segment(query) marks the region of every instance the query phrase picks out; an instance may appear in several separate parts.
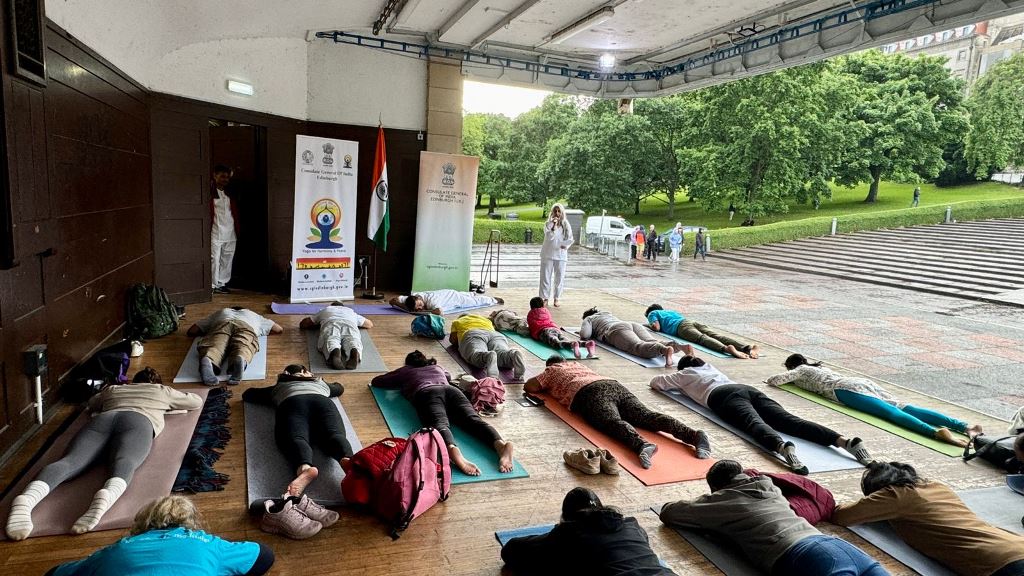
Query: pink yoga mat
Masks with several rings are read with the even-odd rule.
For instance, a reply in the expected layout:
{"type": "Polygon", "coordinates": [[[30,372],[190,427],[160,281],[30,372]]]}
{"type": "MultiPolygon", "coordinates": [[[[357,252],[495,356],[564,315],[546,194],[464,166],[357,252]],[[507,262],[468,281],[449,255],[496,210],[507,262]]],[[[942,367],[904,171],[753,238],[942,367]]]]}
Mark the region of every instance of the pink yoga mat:
{"type": "MultiPolygon", "coordinates": [[[[150,501],[170,494],[187,448],[190,442],[201,412],[201,408],[184,413],[165,416],[165,429],[155,438],[150,454],[136,472],[132,481],[123,495],[104,516],[94,531],[128,528],[139,509],[150,501]]],[[[86,512],[96,491],[102,488],[109,472],[105,459],[102,455],[93,466],[79,477],[68,480],[54,490],[35,507],[32,516],[34,527],[31,537],[68,534],[75,521],[86,512]]],[[[86,425],[90,417],[86,412],[75,420],[45,453],[0,504],[0,518],[5,524],[12,500],[35,478],[43,467],[62,457],[68,445],[80,429],[86,425]]],[[[187,389],[205,400],[209,389],[187,389]]]]}
{"type": "Polygon", "coordinates": [[[658,450],[653,459],[653,466],[649,469],[644,469],[640,464],[638,456],[623,444],[593,427],[549,395],[537,394],[543,398],[548,409],[597,447],[607,449],[618,461],[621,467],[634,476],[645,485],[649,486],[704,478],[708,470],[714,463],[714,459],[697,459],[693,450],[690,446],[662,433],[640,429],[636,430],[648,441],[658,445],[658,450]]]}

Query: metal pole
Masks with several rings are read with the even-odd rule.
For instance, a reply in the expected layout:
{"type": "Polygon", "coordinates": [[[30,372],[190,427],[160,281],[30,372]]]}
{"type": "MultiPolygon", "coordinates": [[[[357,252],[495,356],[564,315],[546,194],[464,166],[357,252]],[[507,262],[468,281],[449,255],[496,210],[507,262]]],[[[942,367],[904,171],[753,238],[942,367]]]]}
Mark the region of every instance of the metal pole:
{"type": "Polygon", "coordinates": [[[710,253],[712,244],[710,231],[705,236],[705,252],[710,253]]]}
{"type": "Polygon", "coordinates": [[[34,389],[35,399],[36,419],[39,424],[43,424],[43,398],[41,386],[41,375],[34,376],[34,389]]]}
{"type": "Polygon", "coordinates": [[[945,223],[951,223],[952,221],[951,210],[951,206],[947,206],[946,208],[945,215],[945,223]]]}
{"type": "Polygon", "coordinates": [[[837,218],[834,217],[832,220],[831,229],[831,235],[835,237],[837,230],[837,218]]]}

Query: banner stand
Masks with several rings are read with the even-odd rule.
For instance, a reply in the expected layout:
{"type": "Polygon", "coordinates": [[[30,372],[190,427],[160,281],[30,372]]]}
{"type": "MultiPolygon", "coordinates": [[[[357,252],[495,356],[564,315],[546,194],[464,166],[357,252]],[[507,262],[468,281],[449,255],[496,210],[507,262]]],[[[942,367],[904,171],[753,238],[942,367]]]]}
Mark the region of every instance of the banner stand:
{"type": "Polygon", "coordinates": [[[373,270],[373,276],[371,292],[363,292],[360,298],[374,300],[382,300],[385,298],[384,294],[378,294],[376,291],[377,267],[377,250],[376,245],[374,245],[371,263],[373,270]]]}

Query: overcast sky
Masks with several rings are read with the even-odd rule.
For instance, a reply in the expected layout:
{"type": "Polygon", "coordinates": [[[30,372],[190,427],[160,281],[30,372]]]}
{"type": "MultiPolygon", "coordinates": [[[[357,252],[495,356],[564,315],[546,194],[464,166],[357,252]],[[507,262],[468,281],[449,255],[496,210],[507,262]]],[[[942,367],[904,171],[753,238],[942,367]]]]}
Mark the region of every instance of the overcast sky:
{"type": "Polygon", "coordinates": [[[498,113],[513,118],[541,104],[542,100],[552,92],[541,90],[470,81],[466,80],[464,84],[463,101],[463,109],[465,113],[498,113]]]}

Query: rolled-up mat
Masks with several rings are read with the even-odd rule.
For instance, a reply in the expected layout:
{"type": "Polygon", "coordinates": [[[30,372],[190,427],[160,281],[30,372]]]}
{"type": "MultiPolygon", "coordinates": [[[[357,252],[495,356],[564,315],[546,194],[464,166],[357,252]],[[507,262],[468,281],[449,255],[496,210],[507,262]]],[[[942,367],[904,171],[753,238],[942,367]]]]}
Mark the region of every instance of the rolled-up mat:
{"type": "Polygon", "coordinates": [[[327,363],[322,353],[318,350],[317,345],[319,334],[318,329],[306,330],[307,350],[310,369],[314,374],[337,373],[387,372],[387,368],[368,330],[360,329],[359,334],[361,338],[363,349],[361,361],[354,370],[339,370],[334,368],[327,363]]]}
{"type": "MultiPolygon", "coordinates": [[[[478,380],[488,376],[485,369],[473,367],[460,354],[457,346],[447,343],[443,345],[445,350],[466,372],[478,380]]],[[[498,379],[505,384],[523,382],[530,375],[524,374],[523,380],[517,380],[514,375],[513,370],[509,368],[503,368],[499,370],[498,379]]],[[[447,342],[447,338],[443,341],[447,342]]]]}
{"type": "MultiPolygon", "coordinates": [[[[665,359],[663,355],[652,359],[644,358],[639,357],[619,349],[595,339],[597,346],[614,354],[647,368],[665,368],[665,359]]],[[[579,337],[579,327],[563,327],[563,330],[575,336],[579,337]]]]}
{"type": "MultiPolygon", "coordinates": [[[[295,475],[295,471],[278,448],[274,438],[275,420],[275,407],[244,401],[246,466],[247,472],[248,504],[258,503],[268,499],[279,498],[295,475]]],[[[318,477],[306,490],[305,494],[317,503],[326,506],[335,506],[344,504],[340,483],[344,475],[339,463],[326,455],[314,445],[314,465],[318,470],[318,477]]],[[[354,452],[360,450],[362,446],[343,407],[338,398],[332,398],[344,423],[347,438],[354,452]]]]}
{"type": "MultiPolygon", "coordinates": [[[[165,429],[154,439],[150,453],[135,473],[125,492],[103,517],[94,531],[121,529],[129,526],[140,508],[152,500],[169,495],[200,416],[201,408],[181,414],[165,415],[165,429]]],[[[96,491],[100,489],[109,477],[106,455],[101,455],[90,469],[81,475],[62,483],[37,505],[32,514],[34,528],[31,537],[68,534],[75,521],[86,512],[96,491]]],[[[23,491],[26,485],[36,477],[43,467],[60,459],[73,438],[89,421],[90,415],[84,412],[55,441],[0,503],[0,517],[6,522],[12,500],[23,491]]],[[[209,389],[188,389],[184,391],[197,394],[205,400],[209,389]]]]}
{"type": "Polygon", "coordinates": [[[923,446],[952,457],[962,456],[963,448],[939,441],[906,429],[888,421],[832,401],[814,393],[802,389],[790,384],[785,384],[779,387],[789,392],[836,411],[842,413],[923,446]]]}
{"type": "MultiPolygon", "coordinates": [[[[786,441],[793,442],[797,447],[798,457],[811,473],[854,469],[862,467],[853,456],[838,448],[822,446],[809,441],[779,432],[780,436],[786,441]]],[[[710,420],[784,463],[784,458],[776,452],[766,450],[761,446],[746,432],[728,423],[710,409],[699,404],[681,392],[657,390],[666,396],[710,420]]]]}
{"type": "Polygon", "coordinates": [[[544,399],[546,407],[553,413],[597,447],[607,449],[618,461],[621,467],[629,472],[644,484],[649,486],[704,478],[708,470],[714,463],[714,459],[697,459],[692,447],[664,434],[641,429],[636,430],[648,441],[658,445],[658,450],[653,459],[653,466],[649,469],[644,469],[640,464],[638,456],[623,444],[593,427],[549,395],[536,394],[544,399]]]}
{"type": "MultiPolygon", "coordinates": [[[[740,548],[728,539],[694,530],[672,527],[680,536],[695,548],[727,576],[765,576],[766,574],[748,560],[740,548]]],[[[661,507],[652,507],[651,510],[656,514],[660,515],[661,507]]]]}
{"type": "MultiPolygon", "coordinates": [[[[200,375],[197,347],[199,338],[195,338],[178,371],[173,381],[175,383],[201,383],[202,379],[200,375]]],[[[267,336],[259,336],[259,349],[248,366],[244,369],[242,380],[262,380],[266,378],[267,351],[268,340],[267,336]]],[[[218,377],[219,381],[223,382],[228,380],[227,370],[223,370],[218,377]]]]}
{"type": "MultiPolygon", "coordinates": [[[[495,537],[503,548],[511,539],[520,537],[541,535],[546,534],[554,528],[553,524],[518,528],[495,532],[495,537]]],[[[659,559],[662,566],[668,567],[666,563],[659,559]]]]}
{"type": "MultiPolygon", "coordinates": [[[[519,462],[515,459],[513,471],[504,474],[498,471],[498,455],[492,447],[466,433],[457,426],[453,426],[452,430],[455,440],[466,459],[477,465],[481,472],[480,476],[469,476],[452,467],[452,484],[459,484],[528,477],[529,475],[519,462]]],[[[414,407],[398,391],[371,387],[373,395],[393,436],[406,437],[423,427],[414,407]]]]}
{"type": "MultiPolygon", "coordinates": [[[[553,355],[558,355],[565,359],[576,360],[572,349],[554,349],[538,341],[511,331],[501,331],[508,339],[514,342],[535,356],[545,361],[553,355]]],[[[586,348],[581,344],[581,356],[580,360],[598,359],[598,357],[588,358],[586,348]]]]}

